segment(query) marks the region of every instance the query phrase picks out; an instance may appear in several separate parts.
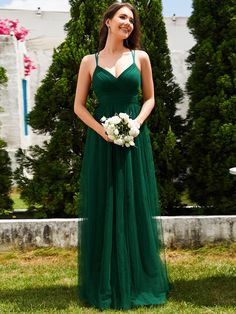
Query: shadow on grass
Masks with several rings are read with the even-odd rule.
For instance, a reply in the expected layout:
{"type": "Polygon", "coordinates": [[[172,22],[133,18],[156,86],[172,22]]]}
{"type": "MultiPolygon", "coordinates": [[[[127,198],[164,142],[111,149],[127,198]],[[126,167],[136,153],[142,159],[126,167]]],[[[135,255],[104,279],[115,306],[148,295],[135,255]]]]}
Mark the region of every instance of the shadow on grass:
{"type": "MultiPolygon", "coordinates": [[[[172,283],[172,289],[170,293],[170,300],[191,303],[197,306],[204,306],[208,307],[221,306],[236,306],[236,300],[235,296],[236,290],[236,281],[234,276],[222,276],[218,277],[212,277],[186,281],[188,280],[177,280],[172,283]]],[[[77,293],[77,286],[68,287],[60,285],[54,285],[56,286],[46,287],[30,288],[19,290],[5,290],[1,291],[1,302],[6,303],[16,304],[17,309],[24,312],[43,309],[45,310],[50,309],[63,310],[67,309],[70,305],[82,307],[78,300],[77,293]]]]}
{"type": "Polygon", "coordinates": [[[194,305],[201,306],[211,307],[218,306],[236,306],[236,276],[216,276],[212,277],[208,277],[200,279],[192,280],[177,280],[172,283],[172,289],[170,293],[171,299],[178,301],[182,301],[194,304],[194,305]]]}
{"type": "Polygon", "coordinates": [[[0,292],[1,298],[1,303],[7,303],[16,304],[18,310],[24,312],[43,309],[50,309],[63,310],[67,309],[71,305],[75,306],[78,305],[79,307],[79,302],[77,297],[78,293],[77,287],[73,286],[69,287],[60,285],[54,285],[56,286],[44,287],[40,287],[24,288],[20,290],[4,290],[0,292]]]}

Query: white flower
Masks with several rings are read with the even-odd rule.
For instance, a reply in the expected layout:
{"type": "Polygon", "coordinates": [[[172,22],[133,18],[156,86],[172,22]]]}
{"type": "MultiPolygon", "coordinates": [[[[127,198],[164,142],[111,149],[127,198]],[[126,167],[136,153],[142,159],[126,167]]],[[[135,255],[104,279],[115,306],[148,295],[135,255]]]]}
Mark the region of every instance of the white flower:
{"type": "Polygon", "coordinates": [[[137,137],[139,134],[140,133],[138,128],[134,127],[132,127],[129,132],[129,135],[135,137],[137,137]]]}
{"type": "Polygon", "coordinates": [[[117,129],[115,129],[114,132],[115,135],[118,135],[119,134],[119,130],[117,129]]]}
{"type": "Polygon", "coordinates": [[[101,124],[106,128],[107,126],[108,128],[109,123],[107,119],[104,123],[101,124]]]}
{"type": "Polygon", "coordinates": [[[107,128],[106,131],[108,135],[113,135],[114,134],[113,129],[107,128]]]}
{"type": "Polygon", "coordinates": [[[101,122],[105,122],[106,121],[106,117],[104,115],[100,120],[101,122]]]}
{"type": "Polygon", "coordinates": [[[115,124],[111,123],[108,123],[106,126],[107,128],[113,131],[114,131],[115,127],[115,124]]]}
{"type": "Polygon", "coordinates": [[[124,145],[124,140],[120,138],[116,139],[114,141],[115,144],[122,146],[124,145]]]}
{"type": "Polygon", "coordinates": [[[130,141],[125,143],[125,145],[126,147],[135,146],[135,144],[133,140],[130,141]]]}
{"type": "Polygon", "coordinates": [[[108,134],[108,136],[110,139],[114,141],[115,140],[115,136],[111,134],[108,134]]]}
{"type": "Polygon", "coordinates": [[[127,142],[131,141],[132,139],[133,141],[133,136],[130,136],[128,135],[124,137],[124,140],[127,142]]]}
{"type": "Polygon", "coordinates": [[[122,119],[124,119],[127,123],[129,120],[129,115],[125,113],[119,113],[119,117],[122,119]]]}
{"type": "Polygon", "coordinates": [[[121,122],[121,121],[120,117],[116,116],[114,116],[110,118],[110,122],[114,124],[117,124],[121,122]]]}

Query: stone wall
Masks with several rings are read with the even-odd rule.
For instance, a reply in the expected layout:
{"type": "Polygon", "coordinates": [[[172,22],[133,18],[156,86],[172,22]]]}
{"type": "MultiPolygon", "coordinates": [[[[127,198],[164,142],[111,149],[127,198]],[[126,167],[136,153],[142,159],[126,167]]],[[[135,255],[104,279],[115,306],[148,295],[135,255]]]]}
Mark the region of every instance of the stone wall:
{"type": "Polygon", "coordinates": [[[189,247],[200,246],[210,244],[215,244],[225,242],[236,242],[236,216],[231,216],[190,216],[162,217],[163,221],[163,227],[165,242],[168,247],[189,247]]]}
{"type": "MultiPolygon", "coordinates": [[[[8,220],[0,219],[0,251],[16,248],[45,247],[53,246],[54,247],[76,247],[80,238],[81,219],[44,219],[8,220]]],[[[161,216],[164,235],[164,239],[166,247],[181,247],[188,248],[210,244],[215,244],[225,242],[231,243],[236,241],[236,216],[161,216]]]]}

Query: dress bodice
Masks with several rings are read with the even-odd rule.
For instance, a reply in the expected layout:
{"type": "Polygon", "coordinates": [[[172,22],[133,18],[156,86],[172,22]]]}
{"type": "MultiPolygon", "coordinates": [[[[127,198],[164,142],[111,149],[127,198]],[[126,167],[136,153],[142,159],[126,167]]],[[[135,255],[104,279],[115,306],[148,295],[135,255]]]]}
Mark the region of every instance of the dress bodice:
{"type": "Polygon", "coordinates": [[[100,104],[105,103],[114,102],[123,102],[138,101],[138,96],[141,84],[141,77],[140,72],[137,67],[135,61],[135,51],[131,51],[133,59],[133,63],[128,67],[117,77],[116,77],[98,64],[98,60],[99,54],[95,54],[96,62],[96,67],[94,72],[93,77],[92,87],[97,97],[100,104]]]}

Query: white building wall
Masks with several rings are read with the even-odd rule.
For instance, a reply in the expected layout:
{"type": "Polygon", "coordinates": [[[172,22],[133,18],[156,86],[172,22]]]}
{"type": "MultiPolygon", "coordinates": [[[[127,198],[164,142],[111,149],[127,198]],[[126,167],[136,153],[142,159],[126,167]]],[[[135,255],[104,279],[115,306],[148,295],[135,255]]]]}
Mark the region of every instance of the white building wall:
{"type": "Polygon", "coordinates": [[[168,45],[170,52],[171,61],[173,69],[173,73],[176,79],[176,81],[184,92],[184,98],[182,103],[177,105],[177,113],[184,117],[186,117],[188,106],[189,99],[187,95],[185,90],[185,86],[187,79],[189,75],[189,70],[187,69],[187,65],[186,60],[189,54],[189,50],[192,48],[195,43],[194,39],[189,30],[187,26],[187,17],[177,17],[173,20],[171,16],[164,18],[167,34],[168,41],[168,45]]]}
{"type": "MultiPolygon", "coordinates": [[[[23,55],[25,51],[25,47],[23,43],[18,42],[14,36],[0,36],[0,65],[6,68],[8,80],[7,85],[0,87],[0,105],[4,111],[0,113],[0,120],[1,124],[0,129],[0,137],[4,139],[7,143],[10,156],[14,162],[14,156],[16,149],[20,147],[25,149],[31,144],[30,136],[31,132],[28,126],[28,134],[25,134],[24,107],[23,99],[22,80],[25,79],[29,88],[29,80],[24,77],[24,72],[23,55]]],[[[27,97],[30,104],[30,91],[28,88],[28,93],[27,97]]]]}
{"type": "Polygon", "coordinates": [[[6,69],[8,78],[7,87],[3,86],[0,87],[0,105],[3,109],[3,112],[0,113],[1,123],[0,132],[2,138],[7,139],[8,144],[11,148],[15,145],[20,146],[19,128],[20,122],[19,114],[18,109],[18,101],[21,96],[19,93],[19,66],[17,61],[17,57],[16,50],[17,43],[15,38],[10,36],[0,36],[0,65],[6,69]]]}
{"type": "MultiPolygon", "coordinates": [[[[70,16],[69,12],[43,12],[39,16],[36,11],[0,9],[0,18],[17,19],[19,20],[19,24],[30,31],[26,39],[27,54],[38,68],[32,71],[29,79],[30,87],[28,105],[29,111],[34,105],[34,96],[52,61],[53,49],[59,46],[66,38],[66,33],[63,26],[70,20],[70,16]]],[[[25,148],[30,144],[41,144],[47,137],[35,134],[29,128],[29,135],[27,139],[19,136],[19,131],[22,135],[22,121],[17,108],[21,108],[22,94],[19,73],[16,73],[16,68],[15,64],[17,64],[16,41],[13,45],[13,37],[8,44],[3,45],[0,51],[0,64],[7,69],[9,79],[7,88],[1,88],[0,98],[5,104],[5,112],[0,114],[0,121],[2,121],[3,125],[0,135],[8,142],[8,150],[13,152],[19,147],[25,148]]],[[[171,60],[176,81],[184,91],[186,81],[189,74],[185,60],[187,58],[189,49],[194,45],[194,40],[187,27],[187,17],[176,17],[175,21],[170,17],[164,17],[166,27],[168,40],[168,45],[170,50],[171,60]]],[[[188,105],[188,97],[185,95],[183,102],[178,105],[178,113],[185,117],[188,105]]]]}

